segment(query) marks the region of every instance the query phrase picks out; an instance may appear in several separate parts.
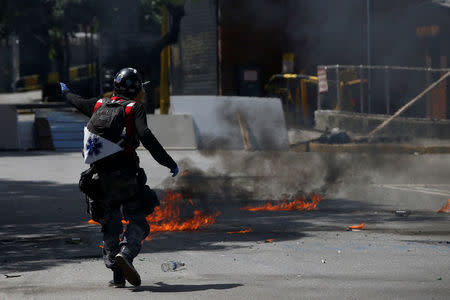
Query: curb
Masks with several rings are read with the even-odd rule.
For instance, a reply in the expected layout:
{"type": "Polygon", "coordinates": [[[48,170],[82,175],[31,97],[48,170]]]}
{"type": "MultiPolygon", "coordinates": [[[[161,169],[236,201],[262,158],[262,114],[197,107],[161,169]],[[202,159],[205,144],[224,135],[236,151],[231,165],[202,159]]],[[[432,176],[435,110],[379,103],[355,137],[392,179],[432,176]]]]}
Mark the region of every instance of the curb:
{"type": "Polygon", "coordinates": [[[450,146],[423,146],[407,144],[389,143],[362,143],[354,144],[356,143],[344,144],[324,144],[312,142],[308,142],[306,143],[291,145],[291,151],[302,152],[328,152],[347,153],[345,152],[354,153],[381,153],[416,154],[450,154],[450,146]]]}

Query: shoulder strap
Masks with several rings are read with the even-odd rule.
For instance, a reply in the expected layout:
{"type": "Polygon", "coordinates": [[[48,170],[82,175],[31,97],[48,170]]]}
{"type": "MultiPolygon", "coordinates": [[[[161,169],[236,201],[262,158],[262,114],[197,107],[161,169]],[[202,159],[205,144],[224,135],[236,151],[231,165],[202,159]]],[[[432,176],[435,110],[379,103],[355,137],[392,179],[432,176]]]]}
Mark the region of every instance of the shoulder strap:
{"type": "Polygon", "coordinates": [[[103,103],[105,99],[99,99],[96,103],[93,110],[93,113],[95,113],[95,112],[103,103]]]}
{"type": "Polygon", "coordinates": [[[112,96],[114,97],[111,97],[112,102],[122,104],[124,107],[125,112],[126,116],[126,134],[129,138],[130,137],[134,135],[134,127],[133,108],[136,103],[136,101],[123,99],[117,96],[112,96]]]}
{"type": "Polygon", "coordinates": [[[126,120],[126,125],[127,131],[126,129],[127,136],[132,136],[134,133],[134,127],[133,108],[136,103],[135,101],[132,101],[125,106],[126,120]]]}

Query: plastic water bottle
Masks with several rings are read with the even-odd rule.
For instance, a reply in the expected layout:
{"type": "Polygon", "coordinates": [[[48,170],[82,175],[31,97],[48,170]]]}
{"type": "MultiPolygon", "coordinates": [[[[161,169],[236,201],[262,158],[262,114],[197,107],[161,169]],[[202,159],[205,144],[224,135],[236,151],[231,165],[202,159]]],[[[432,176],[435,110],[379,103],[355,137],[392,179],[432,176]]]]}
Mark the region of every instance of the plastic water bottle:
{"type": "Polygon", "coordinates": [[[165,272],[172,272],[180,270],[181,268],[185,266],[185,263],[177,261],[167,261],[161,265],[161,269],[165,272]]]}

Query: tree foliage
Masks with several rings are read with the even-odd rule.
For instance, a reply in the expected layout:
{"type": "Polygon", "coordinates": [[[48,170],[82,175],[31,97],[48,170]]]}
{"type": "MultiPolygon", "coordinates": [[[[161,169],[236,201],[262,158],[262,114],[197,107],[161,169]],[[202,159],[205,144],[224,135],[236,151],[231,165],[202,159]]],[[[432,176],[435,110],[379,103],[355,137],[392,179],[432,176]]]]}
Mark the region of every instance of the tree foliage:
{"type": "MultiPolygon", "coordinates": [[[[101,15],[104,10],[114,5],[115,0],[100,1],[94,0],[0,0],[0,40],[14,34],[25,39],[38,40],[40,51],[47,56],[38,58],[44,65],[46,60],[49,69],[52,61],[56,63],[57,68],[61,75],[68,74],[70,60],[69,39],[77,32],[97,32],[101,25],[101,15]]],[[[161,6],[170,0],[138,0],[140,8],[140,26],[142,31],[159,31],[161,23],[161,6]]]]}
{"type": "MultiPolygon", "coordinates": [[[[86,32],[98,27],[96,24],[96,18],[95,1],[89,0],[0,0],[0,7],[2,7],[0,14],[0,39],[6,38],[12,34],[16,34],[23,39],[30,39],[39,41],[40,47],[46,55],[46,57],[39,57],[41,61],[48,61],[47,65],[52,61],[56,62],[57,69],[63,77],[67,77],[70,61],[69,39],[76,32],[82,30],[86,32]]],[[[50,66],[47,66],[47,72],[50,66]]]]}
{"type": "Polygon", "coordinates": [[[161,26],[162,16],[161,8],[164,2],[164,0],[141,0],[143,11],[142,22],[144,29],[155,30],[159,30],[160,26],[161,26]]]}

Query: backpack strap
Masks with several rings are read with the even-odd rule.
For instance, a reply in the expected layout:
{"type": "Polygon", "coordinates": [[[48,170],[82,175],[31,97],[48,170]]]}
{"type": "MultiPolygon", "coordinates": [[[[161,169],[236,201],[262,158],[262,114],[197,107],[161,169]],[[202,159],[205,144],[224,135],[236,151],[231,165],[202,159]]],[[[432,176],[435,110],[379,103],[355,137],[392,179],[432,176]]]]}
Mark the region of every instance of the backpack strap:
{"type": "Polygon", "coordinates": [[[99,99],[96,103],[93,110],[93,112],[94,114],[96,110],[102,105],[104,101],[103,100],[105,99],[99,99]]]}
{"type": "Polygon", "coordinates": [[[129,103],[125,106],[126,120],[126,126],[127,130],[126,133],[129,137],[133,135],[135,131],[134,129],[135,129],[133,114],[133,108],[136,103],[135,101],[129,103]]]}
{"type": "Polygon", "coordinates": [[[133,108],[136,103],[136,101],[122,99],[117,96],[116,96],[109,98],[114,102],[127,102],[124,108],[125,109],[126,119],[126,133],[127,137],[131,138],[134,137],[135,131],[134,119],[133,114],[133,108]]]}

